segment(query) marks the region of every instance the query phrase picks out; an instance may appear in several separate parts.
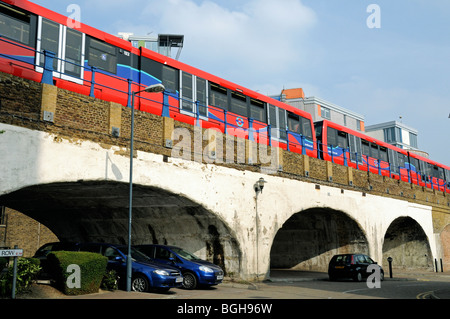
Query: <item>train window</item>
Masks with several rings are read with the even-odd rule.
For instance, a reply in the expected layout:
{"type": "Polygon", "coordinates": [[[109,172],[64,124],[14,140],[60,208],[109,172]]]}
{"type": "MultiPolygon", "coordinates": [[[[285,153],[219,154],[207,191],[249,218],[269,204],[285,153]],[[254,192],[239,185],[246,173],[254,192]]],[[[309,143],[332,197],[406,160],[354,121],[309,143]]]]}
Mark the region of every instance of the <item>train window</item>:
{"type": "Polygon", "coordinates": [[[182,96],[181,105],[181,109],[186,111],[193,112],[194,112],[194,98],[193,81],[193,77],[190,73],[182,72],[181,85],[181,98],[182,96]]]}
{"type": "Polygon", "coordinates": [[[252,99],[250,101],[250,117],[258,121],[262,122],[266,122],[266,119],[264,109],[264,103],[258,100],[252,99]]]}
{"type": "Polygon", "coordinates": [[[231,95],[231,111],[237,114],[244,116],[248,116],[247,101],[247,97],[244,95],[240,93],[236,92],[232,92],[231,95]]]}
{"type": "Polygon", "coordinates": [[[398,165],[400,168],[404,168],[406,167],[405,163],[407,162],[407,156],[403,154],[399,153],[398,154],[398,165]]]}
{"type": "Polygon", "coordinates": [[[307,119],[294,113],[288,112],[288,127],[289,131],[297,133],[309,138],[312,138],[312,131],[311,122],[307,119]]]}
{"type": "Polygon", "coordinates": [[[388,149],[388,159],[390,166],[391,171],[395,173],[399,173],[398,164],[398,153],[395,151],[391,149],[388,149]]]}
{"type": "Polygon", "coordinates": [[[433,168],[432,171],[432,176],[440,179],[444,179],[444,173],[443,168],[433,165],[432,168],[433,168]]]}
{"type": "Polygon", "coordinates": [[[196,95],[197,93],[196,99],[198,102],[199,110],[199,114],[203,116],[207,116],[207,80],[197,77],[196,80],[196,95]]]}
{"type": "Polygon", "coordinates": [[[379,157],[380,155],[379,159],[385,162],[388,162],[388,157],[387,148],[382,146],[381,146],[379,148],[379,157]]]}
{"type": "Polygon", "coordinates": [[[162,84],[165,86],[166,90],[172,91],[173,92],[177,92],[179,87],[178,80],[179,79],[178,74],[178,70],[169,66],[163,65],[162,66],[162,84]]]}
{"type": "Polygon", "coordinates": [[[105,71],[116,74],[117,70],[117,52],[116,54],[117,49],[113,46],[104,42],[102,42],[93,38],[89,38],[89,51],[88,60],[90,66],[94,66],[105,71]]]}
{"type": "Polygon", "coordinates": [[[221,109],[228,110],[228,102],[227,89],[216,84],[212,83],[210,83],[210,93],[209,97],[210,101],[210,105],[221,108],[221,109]]]}
{"type": "MultiPolygon", "coordinates": [[[[38,51],[42,52],[45,50],[55,53],[56,57],[53,61],[53,70],[59,70],[58,65],[59,63],[58,59],[60,51],[59,52],[60,32],[60,25],[52,21],[46,19],[42,19],[41,27],[40,32],[40,41],[38,51]]],[[[39,65],[44,67],[44,62],[45,56],[42,54],[40,54],[40,58],[39,65]]]]}
{"type": "Polygon", "coordinates": [[[271,128],[271,136],[274,138],[280,138],[279,133],[278,123],[277,118],[277,108],[274,106],[269,104],[268,107],[268,123],[270,124],[271,128]]]}
{"type": "Polygon", "coordinates": [[[278,109],[278,123],[279,131],[280,135],[279,138],[284,140],[287,138],[287,134],[286,130],[287,126],[286,113],[287,113],[284,109],[280,108],[276,108],[278,109]]]}
{"type": "Polygon", "coordinates": [[[346,149],[348,148],[347,133],[342,131],[337,131],[337,146],[341,147],[342,148],[346,149]]]}
{"type": "Polygon", "coordinates": [[[370,143],[370,156],[377,159],[381,158],[379,156],[379,154],[378,145],[373,143],[370,143]]]}
{"type": "Polygon", "coordinates": [[[359,160],[357,161],[361,163],[361,140],[359,137],[349,134],[348,137],[349,141],[350,157],[353,162],[357,162],[355,161],[359,160]]]}
{"type": "Polygon", "coordinates": [[[409,162],[410,160],[410,169],[415,172],[418,172],[420,170],[419,165],[419,160],[415,158],[410,157],[409,162]]]}
{"type": "Polygon", "coordinates": [[[83,59],[84,53],[83,42],[83,34],[75,30],[67,29],[66,32],[65,58],[64,68],[63,73],[73,76],[82,77],[82,71],[81,64],[83,59]]]}
{"type": "Polygon", "coordinates": [[[337,130],[333,128],[328,127],[327,130],[327,145],[331,147],[331,146],[336,147],[338,143],[337,138],[337,130]]]}
{"type": "Polygon", "coordinates": [[[302,133],[304,136],[312,139],[313,138],[312,134],[312,130],[311,121],[303,117],[300,117],[301,127],[302,133]]]}
{"type": "Polygon", "coordinates": [[[363,139],[361,140],[362,150],[362,154],[365,156],[370,156],[370,143],[367,141],[363,139]]]}
{"type": "Polygon", "coordinates": [[[296,134],[301,134],[301,129],[298,115],[290,112],[286,112],[288,113],[287,122],[288,130],[291,132],[298,133],[296,134]]]}
{"type": "Polygon", "coordinates": [[[30,15],[21,12],[0,4],[0,34],[10,39],[26,45],[31,45],[33,41],[30,35],[30,22],[31,18],[30,15]]]}
{"type": "Polygon", "coordinates": [[[285,140],[286,138],[286,111],[273,105],[269,105],[268,108],[269,121],[268,121],[271,126],[271,136],[274,138],[285,140]]]}
{"type": "Polygon", "coordinates": [[[181,86],[180,84],[181,92],[180,92],[182,99],[180,105],[182,110],[187,111],[191,113],[197,113],[196,108],[198,104],[199,110],[199,115],[203,116],[207,116],[207,94],[206,96],[207,88],[207,82],[205,79],[199,78],[194,75],[185,72],[181,72],[181,86]]]}

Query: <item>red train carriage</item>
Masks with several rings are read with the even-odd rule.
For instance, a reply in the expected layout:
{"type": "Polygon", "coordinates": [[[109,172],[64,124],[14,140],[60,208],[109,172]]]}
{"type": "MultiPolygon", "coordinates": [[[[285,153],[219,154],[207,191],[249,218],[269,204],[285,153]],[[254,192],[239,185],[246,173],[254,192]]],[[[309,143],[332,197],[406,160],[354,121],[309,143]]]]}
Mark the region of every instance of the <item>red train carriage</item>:
{"type": "Polygon", "coordinates": [[[162,83],[166,89],[163,95],[148,94],[144,92],[136,95],[134,106],[143,111],[174,118],[179,121],[208,128],[214,128],[223,132],[262,143],[279,146],[293,151],[316,156],[312,117],[307,113],[220,78],[144,48],[135,48],[128,42],[81,23],[75,28],[69,28],[68,18],[25,0],[2,0],[0,4],[0,70],[37,81],[46,81],[59,87],[131,107],[131,93],[141,90],[151,84],[162,83]],[[47,80],[46,67],[53,70],[47,80]],[[50,62],[45,66],[46,58],[50,62]]]}
{"type": "Polygon", "coordinates": [[[443,191],[450,192],[449,184],[450,180],[449,170],[443,165],[420,156],[412,152],[401,149],[358,132],[332,122],[326,120],[314,123],[315,127],[317,142],[318,156],[322,159],[343,165],[385,176],[443,191]]]}
{"type": "Polygon", "coordinates": [[[36,81],[57,85],[62,88],[131,107],[132,101],[132,92],[137,92],[152,84],[162,83],[166,89],[163,94],[151,94],[143,92],[135,95],[134,107],[142,111],[173,118],[180,121],[205,128],[212,128],[228,134],[315,157],[319,154],[323,159],[440,190],[450,192],[450,168],[328,121],[323,121],[315,124],[315,133],[311,115],[293,107],[193,67],[146,49],[133,47],[131,43],[81,23],[74,28],[69,27],[74,23],[64,16],[25,0],[0,0],[0,71],[36,81]],[[316,134],[318,138],[316,149],[316,134]]]}

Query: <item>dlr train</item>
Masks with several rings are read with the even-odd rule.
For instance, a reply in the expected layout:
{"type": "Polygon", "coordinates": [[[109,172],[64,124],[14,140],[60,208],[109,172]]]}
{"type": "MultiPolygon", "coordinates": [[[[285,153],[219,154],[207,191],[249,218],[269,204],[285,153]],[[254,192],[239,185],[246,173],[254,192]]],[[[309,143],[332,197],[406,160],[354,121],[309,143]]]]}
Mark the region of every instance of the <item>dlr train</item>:
{"type": "Polygon", "coordinates": [[[146,112],[162,116],[169,116],[179,121],[208,128],[213,128],[222,132],[291,151],[412,183],[450,193],[450,167],[396,147],[327,120],[314,123],[309,113],[201,70],[142,47],[136,48],[129,42],[69,18],[26,0],[0,0],[0,71],[34,81],[52,84],[64,89],[114,102],[146,112]],[[153,94],[142,91],[145,87],[161,83],[165,89],[164,94],[153,94]],[[140,92],[132,100],[133,92],[140,92]]]}

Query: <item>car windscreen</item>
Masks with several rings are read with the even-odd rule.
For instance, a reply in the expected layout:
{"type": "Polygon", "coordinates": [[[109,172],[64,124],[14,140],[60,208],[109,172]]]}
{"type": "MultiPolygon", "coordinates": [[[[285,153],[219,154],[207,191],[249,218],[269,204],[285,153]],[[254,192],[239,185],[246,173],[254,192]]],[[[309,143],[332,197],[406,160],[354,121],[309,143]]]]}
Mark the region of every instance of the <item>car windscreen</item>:
{"type": "MultiPolygon", "coordinates": [[[[151,261],[151,258],[150,258],[141,252],[136,249],[132,247],[131,248],[131,256],[133,260],[134,261],[143,262],[147,262],[151,261]]],[[[124,246],[119,246],[121,247],[116,247],[127,257],[128,247],[124,246]]]]}
{"type": "Polygon", "coordinates": [[[350,263],[351,259],[351,256],[349,255],[338,255],[340,256],[336,256],[335,263],[336,264],[345,264],[350,263]]]}
{"type": "Polygon", "coordinates": [[[181,257],[187,260],[191,261],[200,260],[200,258],[199,258],[193,254],[184,250],[185,249],[178,248],[174,247],[176,248],[171,248],[173,251],[181,257]]]}

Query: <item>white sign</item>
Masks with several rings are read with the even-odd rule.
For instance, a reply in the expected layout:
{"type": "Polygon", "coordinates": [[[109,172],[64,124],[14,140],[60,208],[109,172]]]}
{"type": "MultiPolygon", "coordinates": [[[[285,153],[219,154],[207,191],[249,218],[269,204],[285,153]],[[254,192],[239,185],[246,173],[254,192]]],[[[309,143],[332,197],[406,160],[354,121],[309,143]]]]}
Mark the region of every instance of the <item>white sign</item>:
{"type": "Polygon", "coordinates": [[[23,256],[23,249],[8,249],[4,250],[0,250],[0,257],[19,257],[23,256]]]}

